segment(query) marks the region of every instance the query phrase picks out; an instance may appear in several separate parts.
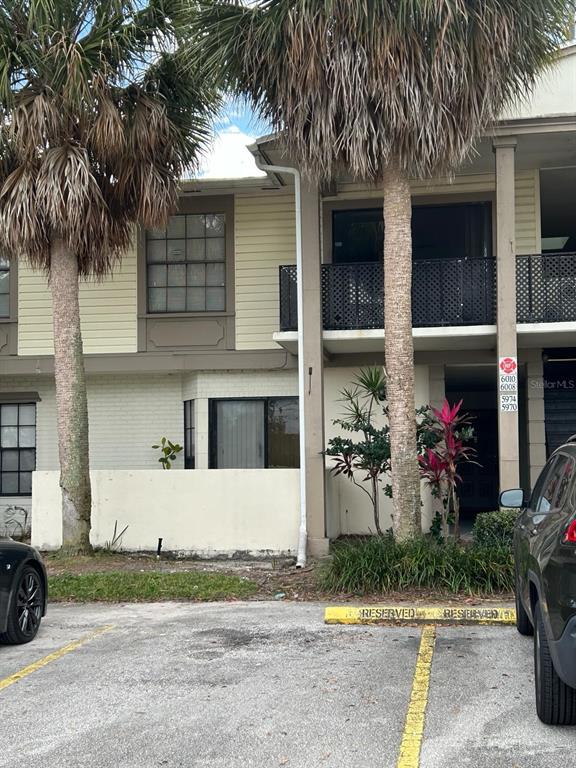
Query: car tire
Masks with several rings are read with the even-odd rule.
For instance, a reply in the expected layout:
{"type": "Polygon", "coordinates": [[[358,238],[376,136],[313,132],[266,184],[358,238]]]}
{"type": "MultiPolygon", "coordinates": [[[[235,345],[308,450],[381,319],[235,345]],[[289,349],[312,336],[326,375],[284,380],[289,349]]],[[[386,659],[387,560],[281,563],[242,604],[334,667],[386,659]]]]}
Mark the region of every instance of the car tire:
{"type": "Polygon", "coordinates": [[[38,571],[33,566],[26,566],[16,580],[9,603],[6,631],[0,635],[0,644],[22,644],[27,643],[34,639],[39,629],[43,612],[45,590],[43,580],[38,571]]]}
{"type": "Polygon", "coordinates": [[[538,717],[544,723],[550,725],[576,725],[576,690],[565,684],[559,677],[554,668],[539,603],[535,605],[534,657],[536,706],[538,717]]]}
{"type": "Polygon", "coordinates": [[[516,627],[519,634],[526,636],[530,636],[534,634],[534,628],[527,612],[526,611],[520,598],[518,582],[516,581],[515,597],[516,609],[516,627]]]}

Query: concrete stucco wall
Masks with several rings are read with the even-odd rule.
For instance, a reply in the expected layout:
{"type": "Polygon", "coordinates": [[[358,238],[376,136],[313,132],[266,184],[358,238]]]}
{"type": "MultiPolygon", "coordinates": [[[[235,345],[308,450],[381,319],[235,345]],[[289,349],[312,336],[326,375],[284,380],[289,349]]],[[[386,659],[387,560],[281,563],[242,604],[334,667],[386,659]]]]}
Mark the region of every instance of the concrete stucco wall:
{"type": "MultiPolygon", "coordinates": [[[[135,551],[156,550],[159,536],[163,538],[163,549],[205,555],[257,554],[262,553],[295,554],[298,540],[299,508],[299,479],[297,470],[271,470],[159,471],[96,470],[91,473],[93,494],[92,529],[91,540],[94,545],[101,546],[111,539],[116,520],[120,531],[125,525],[129,526],[122,539],[122,548],[135,551]]],[[[35,472],[33,478],[32,543],[42,549],[55,549],[61,545],[61,512],[58,472],[35,472]]]]}
{"type": "MultiPolygon", "coordinates": [[[[339,535],[356,534],[375,532],[372,507],[370,499],[348,479],[341,476],[335,477],[327,472],[327,522],[328,534],[332,539],[339,535]]],[[[340,392],[345,388],[351,388],[353,380],[359,369],[355,368],[325,368],[325,408],[326,440],[343,433],[339,427],[334,425],[333,421],[343,417],[343,405],[340,392]]],[[[415,398],[417,406],[429,403],[430,396],[429,366],[417,365],[415,369],[415,398]]],[[[391,518],[392,502],[381,489],[380,498],[380,522],[383,529],[391,527],[391,518]]],[[[423,526],[427,528],[431,520],[431,501],[429,493],[423,484],[422,489],[423,506],[422,511],[423,526]]],[[[333,464],[332,460],[326,456],[326,465],[327,471],[333,464]]],[[[383,424],[383,418],[375,420],[377,424],[383,424]]],[[[383,477],[382,488],[389,481],[383,477]]]]}
{"type": "Polygon", "coordinates": [[[576,44],[563,50],[554,66],[542,75],[539,79],[531,93],[527,93],[525,99],[519,103],[511,105],[505,110],[502,116],[503,119],[521,119],[547,117],[576,113],[576,44]]]}

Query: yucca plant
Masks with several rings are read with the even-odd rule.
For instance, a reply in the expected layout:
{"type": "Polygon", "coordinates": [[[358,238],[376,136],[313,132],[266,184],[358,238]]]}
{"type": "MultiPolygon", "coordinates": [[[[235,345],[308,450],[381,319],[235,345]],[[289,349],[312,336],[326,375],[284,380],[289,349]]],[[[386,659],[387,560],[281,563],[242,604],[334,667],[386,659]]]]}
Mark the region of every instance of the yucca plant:
{"type": "Polygon", "coordinates": [[[63,517],[63,548],[78,551],[89,551],[91,500],[89,472],[87,402],[79,307],[79,278],[105,276],[125,251],[137,222],[146,227],[162,227],[176,204],[178,181],[184,169],[193,165],[209,133],[208,112],[215,103],[215,92],[205,75],[182,50],[181,39],[188,36],[189,4],[182,0],[5,0],[0,5],[0,248],[12,258],[23,259],[47,273],[52,293],[56,392],[63,517]]]}
{"type": "Polygon", "coordinates": [[[316,182],[334,179],[341,170],[358,179],[380,185],[384,199],[385,352],[392,460],[393,526],[396,537],[407,538],[420,531],[420,491],[414,411],[414,378],[411,303],[412,264],[410,178],[453,171],[467,157],[475,140],[511,100],[528,95],[541,70],[550,63],[573,18],[573,0],[329,0],[201,0],[196,29],[203,56],[229,89],[246,97],[260,116],[278,130],[287,154],[316,182]]]}
{"type": "MultiPolygon", "coordinates": [[[[362,368],[354,378],[351,385],[340,392],[343,412],[342,418],[336,419],[332,423],[343,433],[330,439],[324,454],[332,460],[331,471],[333,475],[345,477],[369,497],[372,508],[375,530],[378,535],[383,535],[380,520],[380,492],[383,478],[389,476],[391,467],[390,434],[385,376],[382,367],[362,368]]],[[[415,411],[417,430],[417,442],[419,454],[432,449],[440,439],[435,418],[429,406],[422,406],[415,411]]],[[[387,496],[392,496],[392,486],[388,482],[382,487],[387,496]]]]}

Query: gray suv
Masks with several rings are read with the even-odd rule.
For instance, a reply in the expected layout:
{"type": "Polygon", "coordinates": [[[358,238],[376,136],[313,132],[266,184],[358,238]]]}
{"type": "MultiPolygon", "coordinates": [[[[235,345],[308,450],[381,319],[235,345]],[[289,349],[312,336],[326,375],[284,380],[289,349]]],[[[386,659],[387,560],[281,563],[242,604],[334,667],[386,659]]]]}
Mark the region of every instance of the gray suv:
{"type": "Polygon", "coordinates": [[[539,718],[546,724],[561,725],[576,725],[576,435],[571,440],[553,453],[540,475],[528,500],[521,489],[504,491],[499,498],[501,507],[517,507],[521,509],[515,528],[514,539],[517,629],[523,635],[534,635],[534,654],[536,707],[539,718]]]}

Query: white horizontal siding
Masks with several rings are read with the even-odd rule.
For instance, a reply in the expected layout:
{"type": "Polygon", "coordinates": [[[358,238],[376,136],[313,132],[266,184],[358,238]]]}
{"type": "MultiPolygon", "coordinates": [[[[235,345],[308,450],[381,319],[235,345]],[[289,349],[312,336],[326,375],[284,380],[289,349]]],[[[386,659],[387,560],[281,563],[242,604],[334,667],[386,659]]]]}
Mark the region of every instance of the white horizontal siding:
{"type": "MultiPolygon", "coordinates": [[[[443,195],[460,194],[458,195],[474,194],[487,191],[489,192],[495,190],[495,178],[493,173],[481,174],[460,175],[453,178],[438,178],[420,181],[411,181],[411,191],[413,196],[443,195]]],[[[354,199],[382,198],[382,190],[380,186],[349,182],[338,184],[338,196],[331,199],[328,195],[324,200],[335,199],[339,200],[354,199]]]]}
{"type": "Polygon", "coordinates": [[[516,224],[516,254],[522,254],[541,253],[541,233],[539,173],[538,169],[516,173],[515,196],[516,224]]]}
{"type": "Polygon", "coordinates": [[[235,203],[235,267],[236,349],[260,349],[273,348],[277,346],[272,340],[272,335],[279,328],[279,266],[295,263],[295,224],[294,195],[283,190],[241,195],[237,195],[235,203]]]}
{"type": "MultiPolygon", "coordinates": [[[[137,351],[137,263],[135,243],[110,275],[100,282],[92,280],[81,282],[80,289],[81,316],[84,350],[88,353],[133,352],[137,351]]],[[[18,354],[23,355],[38,355],[53,354],[52,311],[52,301],[46,277],[43,273],[32,270],[27,264],[20,263],[18,273],[19,282],[18,301],[18,354]]]]}

